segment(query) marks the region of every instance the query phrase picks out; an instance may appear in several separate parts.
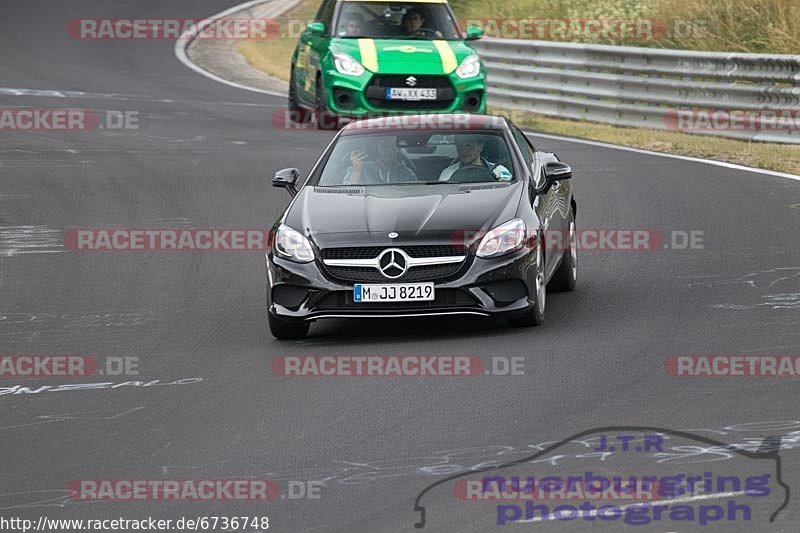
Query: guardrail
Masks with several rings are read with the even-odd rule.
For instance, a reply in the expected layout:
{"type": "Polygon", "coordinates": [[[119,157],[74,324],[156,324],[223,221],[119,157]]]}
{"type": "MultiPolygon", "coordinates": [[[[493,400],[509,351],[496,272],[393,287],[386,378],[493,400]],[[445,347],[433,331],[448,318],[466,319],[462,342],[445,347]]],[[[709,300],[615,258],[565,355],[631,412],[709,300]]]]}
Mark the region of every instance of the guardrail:
{"type": "Polygon", "coordinates": [[[682,131],[769,142],[800,143],[800,55],[770,55],[716,52],[702,52],[512,39],[485,39],[474,43],[488,70],[490,105],[510,109],[524,110],[546,115],[621,125],[682,131]]]}

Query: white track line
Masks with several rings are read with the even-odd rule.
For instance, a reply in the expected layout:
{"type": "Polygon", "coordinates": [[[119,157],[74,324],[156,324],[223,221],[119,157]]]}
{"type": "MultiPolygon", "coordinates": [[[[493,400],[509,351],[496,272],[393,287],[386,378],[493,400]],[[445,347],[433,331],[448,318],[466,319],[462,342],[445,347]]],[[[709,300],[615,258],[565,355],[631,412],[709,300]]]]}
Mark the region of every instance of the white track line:
{"type": "Polygon", "coordinates": [[[192,62],[188,57],[186,51],[196,37],[198,33],[216,20],[237,12],[272,0],[252,0],[218,13],[201,21],[196,25],[182,34],[175,43],[174,52],[176,56],[184,65],[198,73],[213,80],[236,88],[273,96],[284,97],[287,95],[280,92],[260,89],[236,83],[218,76],[206,70],[192,62]]]}
{"type": "MultiPolygon", "coordinates": [[[[679,503],[688,503],[698,501],[726,498],[731,498],[746,495],[746,491],[740,491],[738,492],[730,492],[706,494],[688,497],[665,500],[661,500],[653,502],[643,502],[618,506],[619,509],[623,510],[633,507],[641,506],[645,503],[648,505],[667,505],[679,503]]],[[[551,515],[524,520],[515,521],[516,524],[551,521],[558,520],[553,513],[551,515]]],[[[598,510],[593,510],[587,512],[579,511],[577,516],[584,517],[596,517],[598,514],[598,510]]]]}
{"type": "MultiPolygon", "coordinates": [[[[193,28],[183,33],[175,44],[175,55],[184,65],[200,74],[218,82],[241,89],[279,97],[286,97],[285,93],[260,89],[236,83],[217,76],[192,62],[188,57],[186,51],[191,43],[200,31],[217,19],[225,17],[233,13],[264,3],[276,0],[252,0],[223,11],[203,20],[193,28]]],[[[698,163],[702,163],[725,168],[764,175],[800,181],[800,175],[779,172],[749,167],[732,163],[700,158],[652,151],[602,142],[526,131],[528,135],[549,139],[588,145],[653,156],[663,157],[698,163]]]]}
{"type": "Polygon", "coordinates": [[[800,181],[800,175],[779,172],[755,168],[737,164],[713,160],[646,150],[602,142],[561,136],[534,132],[530,131],[524,131],[527,135],[549,139],[588,145],[653,156],[663,157],[692,162],[708,164],[725,168],[736,170],[800,181]]]}

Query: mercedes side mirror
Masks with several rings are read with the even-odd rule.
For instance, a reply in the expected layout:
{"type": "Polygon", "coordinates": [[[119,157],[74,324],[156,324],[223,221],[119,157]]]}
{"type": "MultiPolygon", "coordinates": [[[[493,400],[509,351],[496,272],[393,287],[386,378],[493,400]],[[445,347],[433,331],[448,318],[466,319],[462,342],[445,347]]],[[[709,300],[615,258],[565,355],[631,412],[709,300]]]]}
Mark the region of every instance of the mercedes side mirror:
{"type": "Polygon", "coordinates": [[[549,162],[545,164],[543,171],[544,179],[540,186],[533,190],[533,194],[540,195],[547,194],[556,182],[573,178],[572,177],[572,169],[568,164],[561,162],[549,162]]]}
{"type": "Polygon", "coordinates": [[[286,168],[277,172],[272,179],[272,183],[273,187],[278,187],[285,188],[293,197],[297,192],[296,185],[299,175],[299,170],[296,168],[286,168]]]}
{"type": "Polygon", "coordinates": [[[553,182],[564,180],[571,179],[573,174],[571,168],[568,164],[561,162],[550,162],[545,165],[545,177],[548,181],[553,182]]]}

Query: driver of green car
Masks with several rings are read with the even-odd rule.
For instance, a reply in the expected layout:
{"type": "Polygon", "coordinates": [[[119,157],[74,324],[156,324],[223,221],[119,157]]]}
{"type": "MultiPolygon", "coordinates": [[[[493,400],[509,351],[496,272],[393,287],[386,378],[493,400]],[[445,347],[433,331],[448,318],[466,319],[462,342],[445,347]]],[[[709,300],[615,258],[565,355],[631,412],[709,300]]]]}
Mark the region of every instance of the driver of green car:
{"type": "Polygon", "coordinates": [[[434,36],[442,39],[442,33],[434,29],[426,28],[425,25],[425,19],[420,11],[414,8],[407,10],[402,20],[401,25],[407,36],[414,37],[434,36]]]}
{"type": "Polygon", "coordinates": [[[490,162],[487,158],[483,157],[483,153],[485,144],[478,135],[461,134],[463,135],[455,135],[454,141],[457,151],[457,161],[443,170],[439,177],[439,181],[448,181],[452,177],[454,173],[460,169],[468,167],[484,167],[494,174],[495,178],[500,181],[508,181],[512,179],[512,173],[503,165],[490,162]]]}

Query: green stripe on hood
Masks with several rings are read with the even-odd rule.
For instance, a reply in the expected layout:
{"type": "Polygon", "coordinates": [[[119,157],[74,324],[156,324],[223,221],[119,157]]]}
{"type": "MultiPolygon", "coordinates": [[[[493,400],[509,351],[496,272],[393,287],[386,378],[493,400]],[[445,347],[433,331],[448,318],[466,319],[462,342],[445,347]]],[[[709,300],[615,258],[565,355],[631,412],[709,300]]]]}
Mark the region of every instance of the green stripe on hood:
{"type": "MultiPolygon", "coordinates": [[[[424,40],[390,39],[373,39],[377,57],[377,72],[384,74],[403,74],[436,75],[450,74],[464,58],[473,53],[472,49],[459,41],[438,41],[438,46],[434,41],[424,40]],[[443,67],[447,64],[448,70],[443,67]],[[453,53],[448,55],[448,50],[453,53]]],[[[359,44],[360,39],[354,39],[336,38],[331,42],[331,52],[343,52],[358,60],[366,68],[371,71],[376,71],[366,64],[365,59],[369,63],[369,54],[365,57],[361,54],[365,44],[359,44]]]]}

